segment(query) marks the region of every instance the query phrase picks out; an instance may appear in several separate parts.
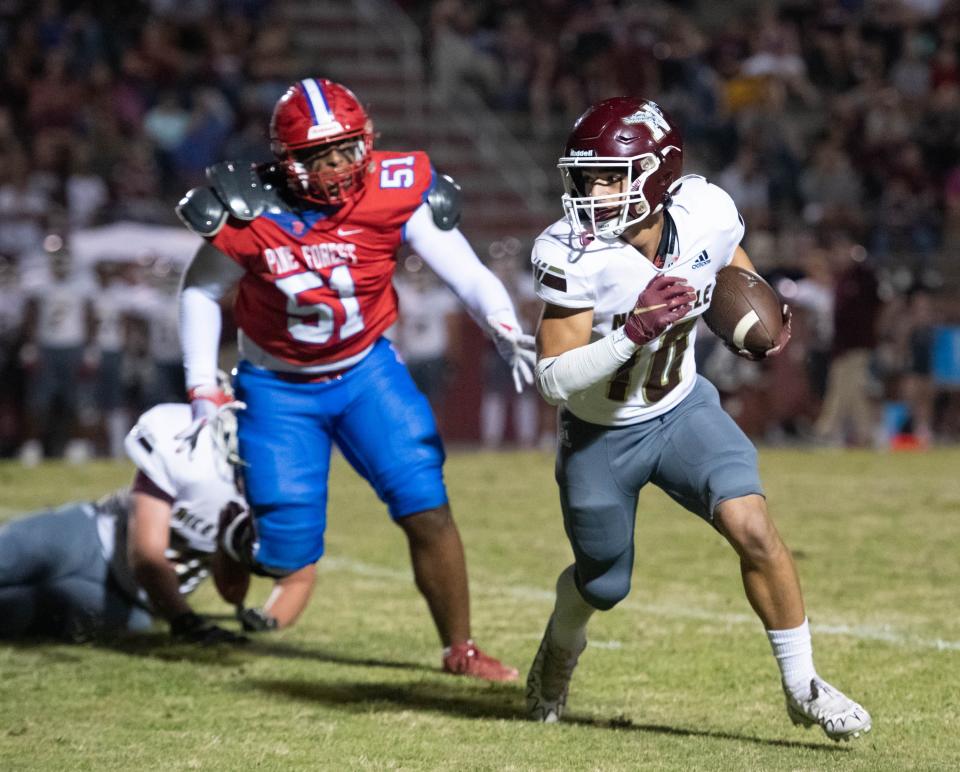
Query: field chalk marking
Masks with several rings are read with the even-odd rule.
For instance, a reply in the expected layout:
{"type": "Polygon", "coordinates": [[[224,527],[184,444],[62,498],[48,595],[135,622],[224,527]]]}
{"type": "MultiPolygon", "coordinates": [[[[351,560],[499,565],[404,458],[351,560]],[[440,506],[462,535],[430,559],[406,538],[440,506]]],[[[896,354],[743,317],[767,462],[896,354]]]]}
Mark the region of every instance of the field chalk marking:
{"type": "MultiPolygon", "coordinates": [[[[930,649],[940,651],[960,651],[960,641],[925,638],[904,633],[887,626],[854,625],[815,623],[814,630],[818,634],[839,635],[862,640],[877,641],[908,649],[930,649]]],[[[621,607],[647,614],[669,618],[692,619],[721,624],[756,625],[756,617],[748,614],[720,613],[707,610],[673,605],[636,603],[628,600],[620,604],[621,607]]],[[[326,557],[317,563],[320,570],[333,573],[342,572],[379,579],[400,580],[411,580],[411,571],[399,570],[344,558],[326,557]]],[[[518,599],[550,603],[554,600],[554,592],[521,585],[501,586],[486,584],[478,591],[485,594],[508,595],[518,599]]]]}

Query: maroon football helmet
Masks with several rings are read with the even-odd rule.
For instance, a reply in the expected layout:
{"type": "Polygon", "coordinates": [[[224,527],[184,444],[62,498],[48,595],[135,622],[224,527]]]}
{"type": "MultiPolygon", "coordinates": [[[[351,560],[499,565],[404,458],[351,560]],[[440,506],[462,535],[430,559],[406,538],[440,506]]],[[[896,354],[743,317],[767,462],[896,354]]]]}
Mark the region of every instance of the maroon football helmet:
{"type": "Polygon", "coordinates": [[[669,191],[681,174],[683,142],[675,123],[655,102],[638,98],[619,97],[602,101],[592,106],[577,119],[558,165],[563,179],[565,192],[562,198],[565,216],[576,234],[590,232],[598,237],[616,238],[628,227],[661,210],[669,198],[669,191]],[[589,195],[582,171],[584,169],[621,171],[627,180],[622,192],[603,195],[589,195]]]}
{"type": "Polygon", "coordinates": [[[357,198],[362,192],[373,143],[373,126],[366,112],[354,94],[347,88],[330,80],[310,78],[291,85],[275,106],[270,125],[271,148],[284,168],[292,192],[300,198],[323,205],[339,205],[357,198]],[[345,169],[310,170],[310,162],[313,157],[330,149],[334,144],[348,160],[350,165],[345,169]]]}

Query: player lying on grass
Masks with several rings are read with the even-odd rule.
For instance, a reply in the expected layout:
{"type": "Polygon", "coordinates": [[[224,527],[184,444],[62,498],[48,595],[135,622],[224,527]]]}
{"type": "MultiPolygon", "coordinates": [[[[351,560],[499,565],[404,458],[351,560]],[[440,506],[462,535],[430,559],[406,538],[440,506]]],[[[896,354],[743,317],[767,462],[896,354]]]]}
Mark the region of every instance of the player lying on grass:
{"type": "Polygon", "coordinates": [[[186,598],[212,572],[223,599],[237,607],[241,623],[248,630],[270,629],[292,623],[308,601],[315,567],[309,566],[279,581],[265,609],[244,609],[249,573],[232,571],[216,548],[219,515],[227,503],[243,501],[234,481],[234,467],[237,462],[233,411],[239,403],[225,405],[197,438],[194,449],[183,447],[176,434],[191,422],[191,411],[187,404],[161,404],[147,411],[125,439],[125,449],[138,468],[131,485],[93,502],[79,502],[22,517],[0,527],[0,639],[41,635],[75,639],[149,629],[155,616],[167,621],[175,639],[205,644],[242,642],[245,638],[193,612],[186,598]]]}
{"type": "MultiPolygon", "coordinates": [[[[849,739],[871,729],[870,713],[819,677],[815,668],[804,603],[792,558],[767,511],[754,446],[721,406],[714,386],[697,375],[694,357],[695,323],[708,306],[718,270],[729,264],[755,270],[740,244],[745,228],[728,194],[697,175],[682,176],[682,141],[675,125],[654,102],[618,97],[595,104],[575,124],[559,164],[565,182],[565,216],[537,238],[532,255],[537,293],[546,303],[538,331],[537,385],[549,403],[561,405],[556,472],[565,527],[576,560],[558,578],[556,603],[528,677],[527,708],[532,718],[550,723],[561,718],[572,674],[586,643],[586,626],[594,611],[610,609],[628,595],[634,558],[635,517],[640,490],[651,482],[719,531],[737,552],[747,598],[764,625],[779,666],[789,716],[795,724],[820,725],[831,739],[849,739]]],[[[777,354],[789,339],[788,315],[780,335],[765,355],[777,354]]]]}

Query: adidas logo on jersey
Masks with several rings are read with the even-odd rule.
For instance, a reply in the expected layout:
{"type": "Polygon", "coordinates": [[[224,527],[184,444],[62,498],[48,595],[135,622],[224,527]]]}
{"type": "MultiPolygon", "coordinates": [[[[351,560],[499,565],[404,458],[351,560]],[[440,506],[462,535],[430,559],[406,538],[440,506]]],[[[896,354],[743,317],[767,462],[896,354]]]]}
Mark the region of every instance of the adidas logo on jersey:
{"type": "Polygon", "coordinates": [[[703,267],[709,264],[711,261],[706,250],[703,250],[694,260],[692,265],[692,269],[695,269],[703,267]]]}

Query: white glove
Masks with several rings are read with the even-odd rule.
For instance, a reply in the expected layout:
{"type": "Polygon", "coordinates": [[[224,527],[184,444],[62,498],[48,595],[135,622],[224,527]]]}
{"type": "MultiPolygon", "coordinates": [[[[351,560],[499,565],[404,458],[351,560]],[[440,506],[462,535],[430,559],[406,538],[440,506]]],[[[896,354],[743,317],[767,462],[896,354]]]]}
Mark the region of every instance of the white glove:
{"type": "Polygon", "coordinates": [[[210,385],[205,385],[192,388],[188,392],[193,420],[189,426],[174,437],[181,441],[177,448],[177,453],[186,450],[192,452],[196,446],[198,438],[203,428],[213,421],[224,412],[245,409],[247,404],[235,399],[216,386],[210,385]]]}
{"type": "Polygon", "coordinates": [[[533,385],[533,368],[536,364],[535,341],[534,336],[523,333],[519,326],[512,320],[499,319],[493,315],[489,315],[486,319],[498,352],[510,367],[517,393],[522,393],[524,381],[527,385],[533,385]]]}

